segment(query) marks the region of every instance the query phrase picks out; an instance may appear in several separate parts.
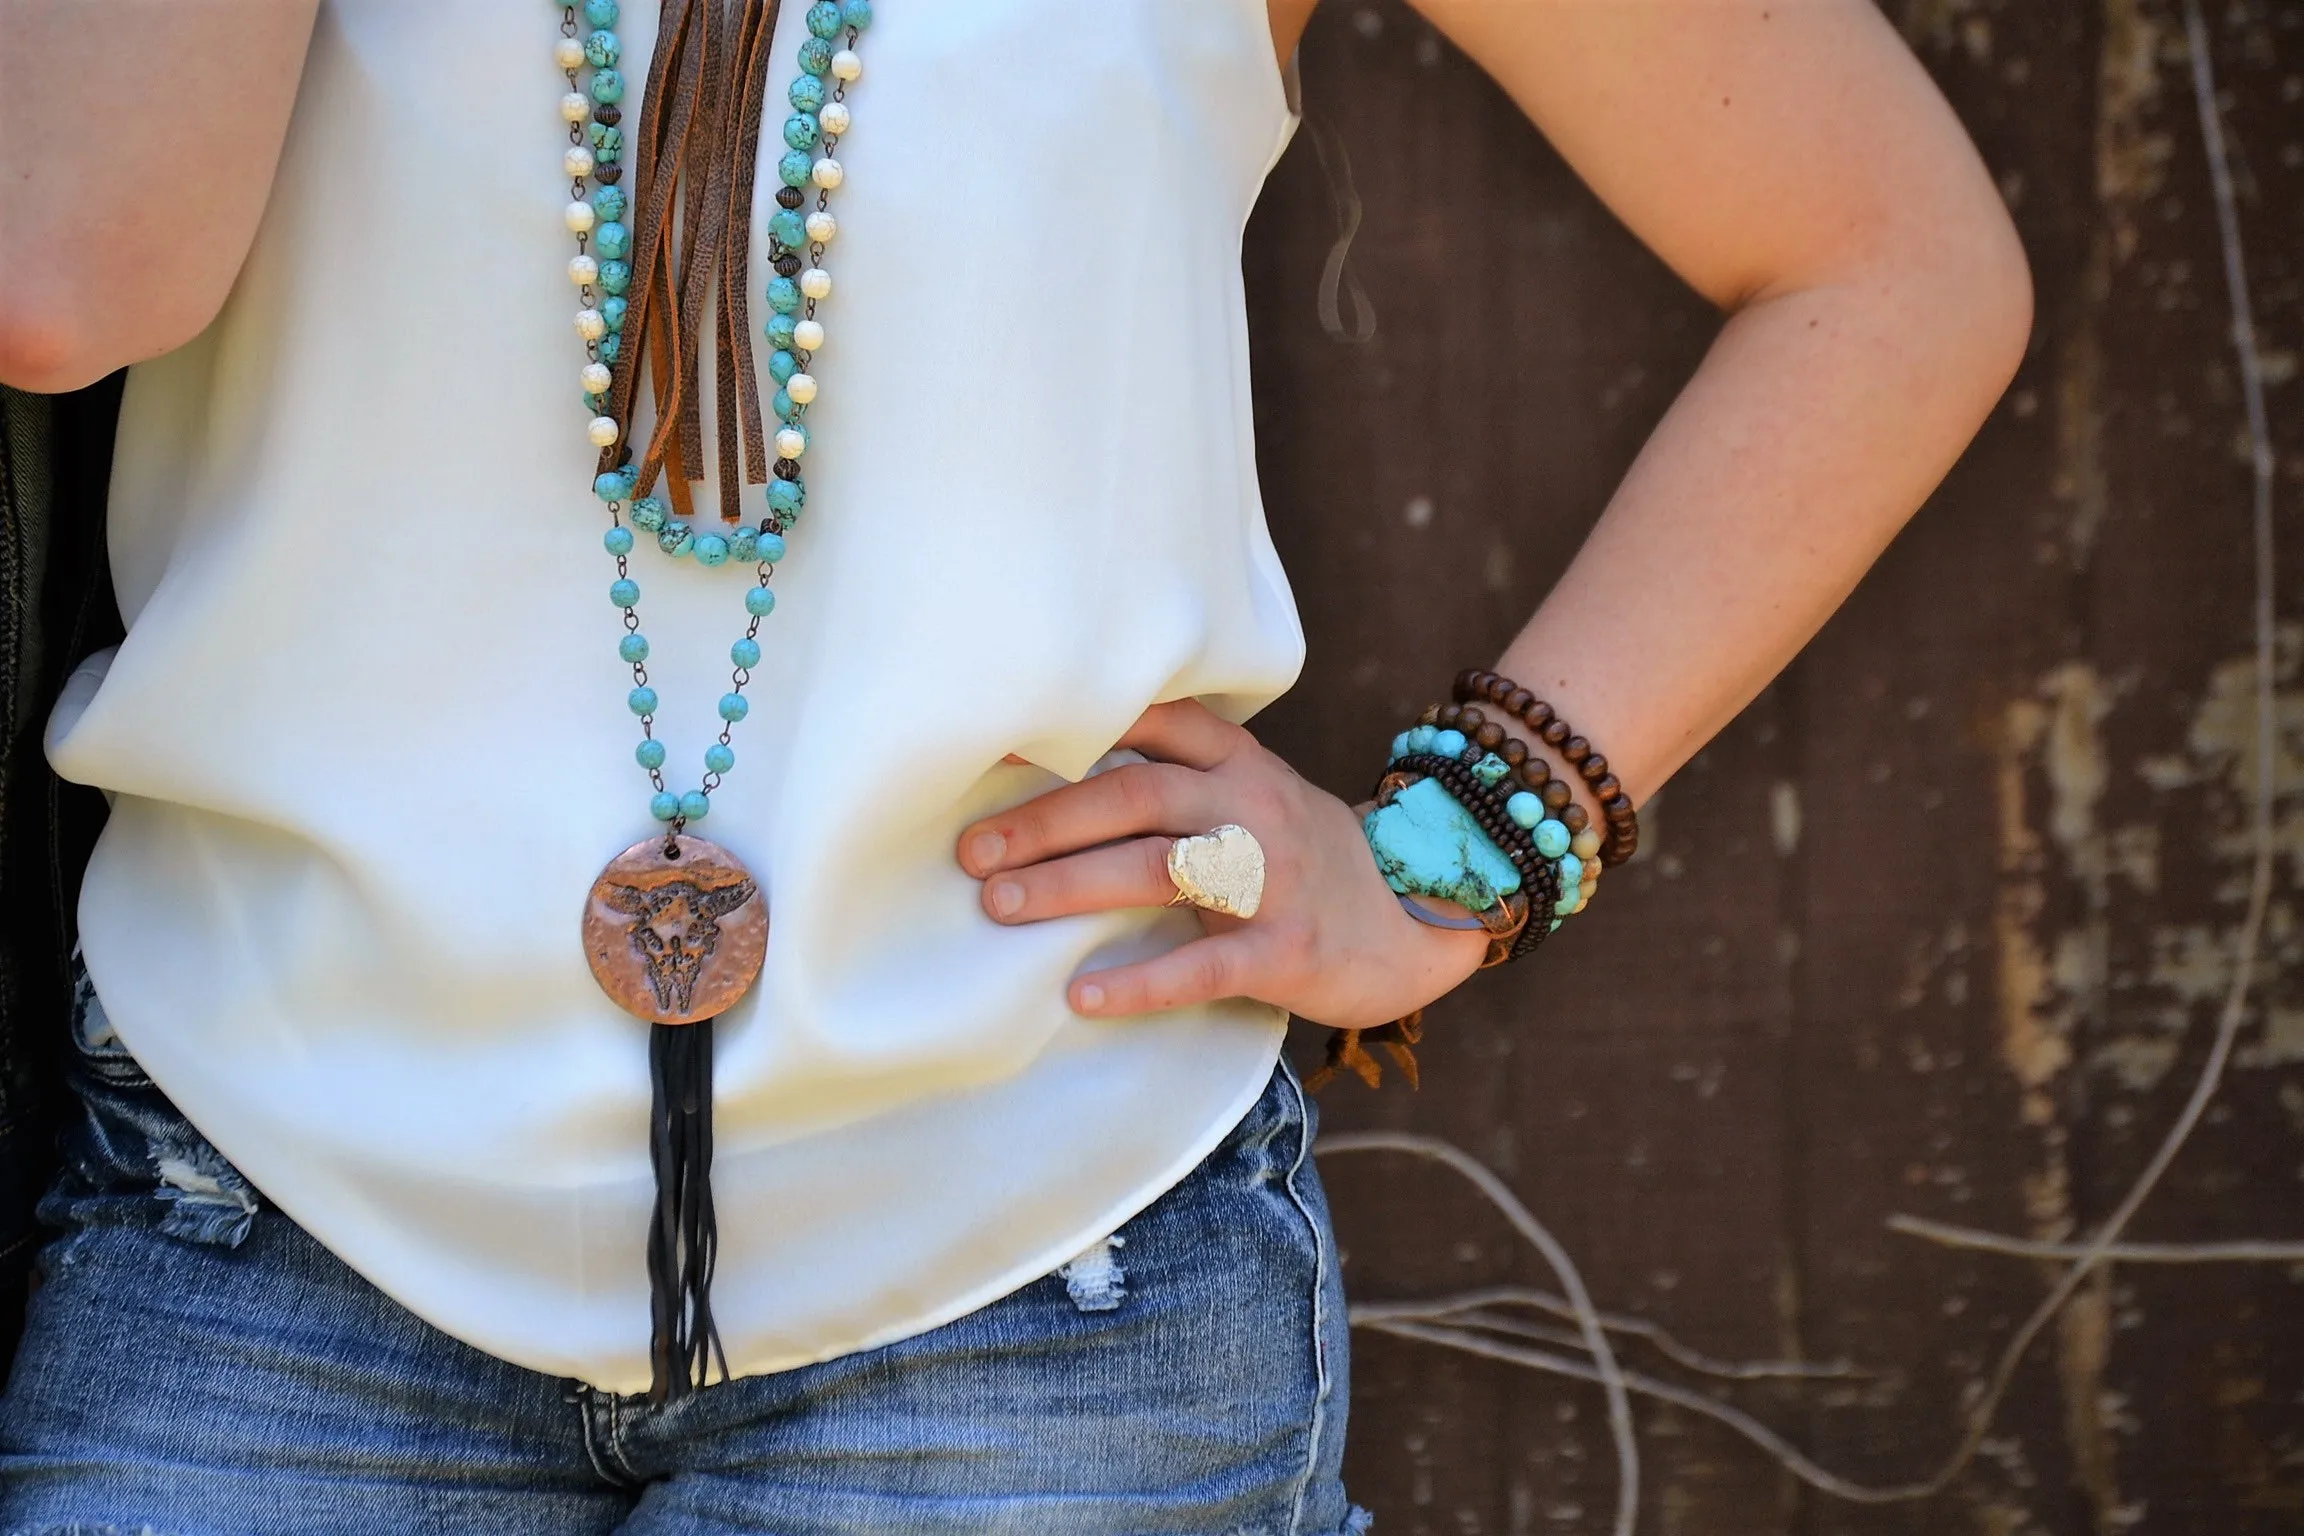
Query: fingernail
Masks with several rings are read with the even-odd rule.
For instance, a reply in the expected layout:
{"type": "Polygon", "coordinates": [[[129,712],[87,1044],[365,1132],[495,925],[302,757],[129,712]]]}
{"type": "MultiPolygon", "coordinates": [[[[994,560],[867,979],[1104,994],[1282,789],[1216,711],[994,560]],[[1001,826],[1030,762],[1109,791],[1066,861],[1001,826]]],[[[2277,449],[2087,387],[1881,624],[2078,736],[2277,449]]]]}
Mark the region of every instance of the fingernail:
{"type": "Polygon", "coordinates": [[[1005,852],[1006,842],[1004,835],[995,832],[980,832],[971,838],[969,844],[970,859],[981,869],[988,869],[997,865],[1005,852]]]}
{"type": "Polygon", "coordinates": [[[1104,1005],[1105,997],[1104,990],[1096,984],[1083,984],[1078,991],[1079,1006],[1084,1010],[1096,1010],[1104,1005]]]}
{"type": "Polygon", "coordinates": [[[1021,885],[1013,881],[1002,880],[994,883],[990,891],[992,907],[996,915],[1004,917],[1012,915],[1024,904],[1025,894],[1021,885]]]}

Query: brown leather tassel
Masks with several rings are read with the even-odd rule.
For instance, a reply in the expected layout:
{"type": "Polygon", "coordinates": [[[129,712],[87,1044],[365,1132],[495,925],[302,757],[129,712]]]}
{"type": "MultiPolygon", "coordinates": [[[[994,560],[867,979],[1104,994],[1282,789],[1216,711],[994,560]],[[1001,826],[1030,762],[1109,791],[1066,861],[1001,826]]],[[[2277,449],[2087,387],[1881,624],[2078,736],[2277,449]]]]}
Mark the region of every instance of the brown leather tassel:
{"type": "MultiPolygon", "coordinates": [[[[750,227],[763,114],[756,106],[740,113],[732,140],[727,248],[720,269],[717,399],[721,517],[731,526],[741,521],[743,484],[764,485],[770,474],[758,388],[738,386],[757,379],[749,318],[750,227]]],[[[738,100],[757,104],[765,97],[776,5],[747,7],[745,31],[739,41],[738,100]]]]}
{"type": "Polygon", "coordinates": [[[704,475],[701,370],[705,311],[717,299],[715,386],[722,517],[741,521],[741,486],[765,482],[769,467],[749,326],[751,208],[771,47],[781,0],[662,0],[658,43],[649,67],[646,95],[632,142],[635,251],[621,355],[606,412],[625,426],[625,436],[600,456],[603,473],[632,459],[631,415],[644,371],[654,392],[657,419],[637,465],[636,494],[652,492],[661,471],[677,516],[692,517],[690,482],[704,475]]]}
{"type": "MultiPolygon", "coordinates": [[[[600,472],[616,469],[631,456],[627,444],[644,360],[652,364],[658,402],[670,398],[664,364],[668,346],[660,323],[672,232],[670,205],[678,185],[678,157],[666,152],[666,143],[684,144],[695,111],[694,58],[684,57],[683,42],[697,0],[662,0],[658,39],[650,63],[641,114],[625,150],[632,162],[631,216],[635,235],[623,346],[605,412],[624,426],[624,436],[601,452],[600,472]]],[[[657,463],[643,462],[637,489],[643,494],[652,489],[657,463]]]]}
{"type": "Polygon", "coordinates": [[[1329,1036],[1325,1064],[1306,1078],[1306,1090],[1317,1093],[1342,1073],[1349,1072],[1371,1089],[1381,1088],[1384,1065],[1366,1048],[1371,1043],[1381,1048],[1413,1089],[1420,1087],[1420,1074],[1414,1048],[1423,1037],[1423,1010],[1417,1009],[1402,1018],[1376,1028],[1337,1030],[1329,1036]]]}

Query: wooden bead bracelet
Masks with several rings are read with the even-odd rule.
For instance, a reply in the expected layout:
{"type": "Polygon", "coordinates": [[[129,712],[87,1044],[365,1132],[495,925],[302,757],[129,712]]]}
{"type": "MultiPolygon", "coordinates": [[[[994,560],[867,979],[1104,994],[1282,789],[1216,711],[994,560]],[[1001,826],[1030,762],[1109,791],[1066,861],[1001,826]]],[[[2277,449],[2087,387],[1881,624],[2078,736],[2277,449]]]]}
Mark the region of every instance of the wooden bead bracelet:
{"type": "Polygon", "coordinates": [[[1452,693],[1459,707],[1481,701],[1497,708],[1524,724],[1547,745],[1555,749],[1586,784],[1600,804],[1606,828],[1599,856],[1604,866],[1614,866],[1631,858],[1638,845],[1636,809],[1603,755],[1548,704],[1529,690],[1492,670],[1470,669],[1458,675],[1452,693]]]}

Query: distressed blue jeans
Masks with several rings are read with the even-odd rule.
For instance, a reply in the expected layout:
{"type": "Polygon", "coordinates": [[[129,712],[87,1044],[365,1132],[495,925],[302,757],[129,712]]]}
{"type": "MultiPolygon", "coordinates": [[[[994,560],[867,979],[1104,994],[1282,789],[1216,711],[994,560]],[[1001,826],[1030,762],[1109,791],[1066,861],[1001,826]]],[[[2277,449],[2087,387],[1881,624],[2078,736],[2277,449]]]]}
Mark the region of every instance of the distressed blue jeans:
{"type": "Polygon", "coordinates": [[[1229,1138],[1178,1186],[1081,1259],[974,1314],[909,1340],[813,1366],[718,1385],[664,1408],[525,1370],[448,1338],[388,1299],[273,1208],[179,1115],[118,1043],[84,986],[75,1084],[86,1106],[42,1215],[57,1227],[0,1416],[0,1536],[397,1536],[422,1532],[517,1536],[1030,1532],[1037,1536],[1346,1536],[1369,1529],[1340,1484],[1347,1364],[1343,1301],[1325,1205],[1309,1154],[1313,1113],[1286,1066],[1229,1138]]]}

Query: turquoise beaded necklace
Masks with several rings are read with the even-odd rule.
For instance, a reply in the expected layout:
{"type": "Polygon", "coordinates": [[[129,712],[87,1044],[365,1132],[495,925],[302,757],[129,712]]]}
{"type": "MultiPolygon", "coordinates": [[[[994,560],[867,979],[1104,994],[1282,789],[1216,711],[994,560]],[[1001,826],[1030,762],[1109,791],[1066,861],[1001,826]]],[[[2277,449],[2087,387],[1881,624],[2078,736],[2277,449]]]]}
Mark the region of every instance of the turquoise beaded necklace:
{"type": "Polygon", "coordinates": [[[713,1362],[728,1377],[708,1299],[717,1242],[710,1188],[713,1019],[751,987],[765,958],[768,919],[762,890],[735,854],[692,834],[736,760],[732,734],[751,709],[746,690],[761,659],[760,627],[777,605],[771,578],[806,504],[807,415],[819,392],[808,366],[826,338],[817,310],[833,289],[823,258],[839,230],[829,204],[846,176],[835,151],[852,124],[846,93],[863,72],[855,46],[873,18],[871,0],[817,0],[809,6],[777,162],[777,209],[766,221],[773,275],[765,285],[775,458],[766,460],[742,305],[762,79],[780,0],[666,0],[636,143],[627,144],[618,0],[564,2],[554,58],[568,84],[559,108],[569,136],[562,164],[572,189],[563,220],[578,246],[567,273],[579,292],[587,441],[602,454],[592,490],[609,517],[602,543],[616,566],[607,594],[623,625],[616,654],[632,675],[626,702],[642,733],[634,754],[651,787],[648,812],[660,829],[609,861],[587,900],[583,939],[596,980],[617,1003],[651,1024],[651,1156],[658,1191],[648,1236],[654,1397],[661,1402],[707,1382],[713,1362]],[[664,556],[753,569],[743,600],[748,624],[730,649],[731,674],[695,788],[670,786],[633,561],[645,534],[664,556]],[[724,530],[698,530],[687,514],[687,479],[700,477],[695,328],[716,282],[721,329],[721,412],[720,477],[724,530]],[[658,339],[651,369],[659,416],[654,440],[636,464],[627,440],[649,338],[658,339]],[[747,465],[765,486],[766,514],[744,518],[735,479],[747,465]],[[668,468],[672,508],[647,491],[657,468],[668,468]],[[641,157],[634,188],[623,188],[627,150],[641,157]]]}
{"type": "MultiPolygon", "coordinates": [[[[770,580],[807,497],[799,465],[811,442],[805,418],[819,391],[807,368],[825,336],[816,312],[833,285],[822,260],[839,227],[828,206],[845,173],[833,152],[851,124],[845,92],[863,73],[854,45],[873,18],[870,0],[816,0],[807,13],[808,37],[799,50],[799,72],[790,84],[778,179],[793,197],[767,221],[776,256],[806,254],[808,266],[796,273],[779,271],[767,284],[769,372],[775,383],[777,471],[765,490],[769,513],[759,524],[700,534],[653,496],[635,496],[635,471],[629,466],[600,472],[593,488],[611,518],[603,541],[618,570],[608,594],[624,621],[618,653],[634,674],[627,701],[644,734],[635,756],[652,783],[652,817],[678,827],[707,817],[711,795],[733,767],[732,729],[750,710],[743,692],[760,657],[758,630],[777,602],[770,580]],[[747,631],[731,648],[731,687],[718,701],[723,728],[706,754],[700,787],[675,794],[664,779],[667,751],[653,731],[659,698],[645,671],[650,648],[637,618],[640,589],[628,562],[638,543],[634,528],[651,535],[661,552],[714,568],[731,562],[755,565],[757,583],[746,592],[747,631]],[[797,205],[813,186],[818,206],[804,216],[797,205]]],[[[618,0],[584,0],[581,19],[594,30],[576,40],[578,7],[563,5],[563,43],[556,55],[572,88],[562,103],[573,146],[564,161],[574,186],[565,219],[579,246],[569,272],[584,301],[576,322],[588,356],[581,375],[591,444],[604,449],[623,441],[627,424],[606,413],[628,305],[632,230],[623,220],[631,201],[619,185],[585,186],[601,165],[620,161],[624,139],[616,123],[593,122],[586,145],[581,121],[624,100],[618,0]]]]}

